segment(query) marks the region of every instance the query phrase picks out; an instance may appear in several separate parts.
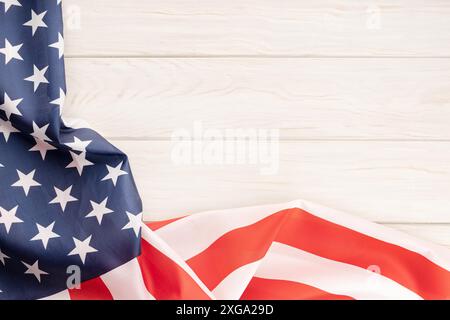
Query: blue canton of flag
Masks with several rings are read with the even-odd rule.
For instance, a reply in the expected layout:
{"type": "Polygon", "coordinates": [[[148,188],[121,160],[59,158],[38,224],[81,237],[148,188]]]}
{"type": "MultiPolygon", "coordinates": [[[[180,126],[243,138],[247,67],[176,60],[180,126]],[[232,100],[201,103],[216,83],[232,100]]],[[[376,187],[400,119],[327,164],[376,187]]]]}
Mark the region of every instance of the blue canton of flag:
{"type": "Polygon", "coordinates": [[[137,223],[142,207],[126,156],[91,129],[75,129],[67,127],[61,118],[66,92],[64,65],[64,48],[61,0],[0,0],[0,299],[37,299],[54,294],[67,288],[68,268],[75,265],[80,267],[82,281],[97,277],[123,264],[140,254],[140,227],[137,223]]]}

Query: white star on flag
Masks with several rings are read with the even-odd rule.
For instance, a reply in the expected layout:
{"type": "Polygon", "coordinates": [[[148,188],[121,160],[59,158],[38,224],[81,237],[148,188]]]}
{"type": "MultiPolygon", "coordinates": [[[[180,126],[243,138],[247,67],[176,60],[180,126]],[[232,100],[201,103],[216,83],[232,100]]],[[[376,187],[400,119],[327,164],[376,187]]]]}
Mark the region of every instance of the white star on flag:
{"type": "Polygon", "coordinates": [[[142,221],[142,213],[135,215],[129,212],[126,212],[126,213],[128,217],[129,221],[122,229],[123,230],[132,229],[137,237],[139,237],[139,233],[141,229],[142,221]]]}
{"type": "Polygon", "coordinates": [[[37,68],[34,64],[33,67],[33,75],[23,80],[33,82],[34,86],[34,92],[36,92],[40,84],[43,83],[47,84],[49,83],[46,77],[45,78],[45,74],[48,68],[48,66],[47,66],[42,69],[37,68]]]}
{"type": "Polygon", "coordinates": [[[52,200],[51,200],[50,204],[60,204],[62,211],[64,212],[68,203],[71,202],[75,202],[79,200],[71,195],[72,185],[65,190],[63,191],[56,187],[54,187],[55,193],[56,193],[56,197],[52,200]]]}
{"type": "Polygon", "coordinates": [[[62,88],[60,88],[59,93],[59,98],[56,99],[52,101],[50,101],[50,104],[58,105],[60,109],[60,116],[64,107],[66,96],[66,95],[62,88]]]}
{"type": "Polygon", "coordinates": [[[86,152],[82,152],[81,154],[74,153],[76,152],[69,151],[71,156],[72,156],[72,162],[65,167],[68,168],[76,168],[80,176],[82,175],[84,167],[93,165],[93,163],[86,159],[86,152]]]}
{"type": "Polygon", "coordinates": [[[43,19],[45,16],[47,12],[47,11],[41,12],[43,13],[37,14],[33,11],[35,10],[31,10],[31,20],[30,20],[23,24],[25,26],[30,26],[32,29],[32,35],[34,36],[35,33],[39,27],[47,28],[47,26],[43,19]]]}
{"type": "Polygon", "coordinates": [[[93,140],[84,140],[86,141],[81,140],[75,136],[74,137],[74,142],[69,143],[65,143],[65,145],[72,149],[72,150],[82,152],[86,152],[86,149],[92,141],[93,140]]]}
{"type": "MultiPolygon", "coordinates": [[[[17,1],[19,0],[0,0],[0,3],[4,3],[5,10],[3,11],[6,13],[7,13],[11,6],[23,6],[17,1]]],[[[57,0],[60,1],[62,0],[57,0]]]]}
{"type": "Polygon", "coordinates": [[[11,185],[14,187],[22,187],[27,197],[31,187],[34,187],[41,186],[41,184],[34,180],[34,175],[36,170],[32,170],[30,173],[26,174],[22,173],[21,171],[17,170],[18,176],[19,176],[19,180],[13,184],[11,185]]]}
{"type": "Polygon", "coordinates": [[[44,271],[39,269],[38,260],[36,260],[33,265],[28,264],[22,261],[22,263],[27,267],[27,271],[26,269],[25,274],[30,274],[35,276],[39,283],[41,282],[41,275],[48,275],[48,273],[44,271]]]}
{"type": "Polygon", "coordinates": [[[108,197],[107,196],[101,203],[97,203],[93,201],[90,201],[91,205],[93,209],[87,216],[86,214],[86,218],[91,217],[96,217],[99,224],[99,226],[102,222],[103,216],[110,213],[111,213],[115,212],[106,207],[108,199],[108,197]]]}
{"type": "Polygon", "coordinates": [[[5,57],[5,65],[6,65],[13,59],[23,61],[23,59],[19,53],[19,51],[23,45],[24,44],[21,44],[14,46],[7,40],[9,39],[5,39],[5,46],[4,48],[0,48],[0,53],[4,55],[5,57]]]}
{"type": "Polygon", "coordinates": [[[0,133],[2,133],[4,137],[6,142],[8,142],[9,138],[11,133],[16,133],[20,131],[13,127],[10,121],[5,121],[1,119],[0,120],[0,133]]]}
{"type": "Polygon", "coordinates": [[[34,137],[36,144],[36,145],[32,147],[29,151],[36,151],[40,152],[42,159],[45,160],[47,152],[53,150],[57,150],[57,148],[44,141],[34,137]]]}
{"type": "Polygon", "coordinates": [[[10,119],[11,115],[15,115],[22,116],[22,113],[18,110],[18,106],[22,101],[24,99],[19,99],[13,100],[9,97],[7,93],[5,91],[4,96],[4,103],[0,105],[0,110],[4,111],[8,119],[10,119]]]}
{"type": "Polygon", "coordinates": [[[24,222],[20,218],[16,217],[18,206],[17,206],[10,210],[3,209],[5,208],[0,207],[0,224],[4,224],[7,234],[8,234],[10,230],[12,225],[15,223],[22,223],[24,222]]]}
{"type": "Polygon", "coordinates": [[[67,255],[69,256],[74,255],[78,255],[84,265],[86,258],[87,254],[97,252],[98,250],[89,245],[92,237],[92,235],[81,241],[80,240],[73,237],[73,239],[75,244],[75,248],[67,255]]]}
{"type": "Polygon", "coordinates": [[[58,32],[58,41],[49,45],[49,47],[53,48],[58,49],[59,58],[61,59],[63,57],[64,53],[64,39],[60,32],[59,34],[58,32]]]}
{"type": "Polygon", "coordinates": [[[39,127],[33,120],[33,132],[30,134],[34,137],[43,141],[51,141],[51,140],[46,134],[46,132],[49,126],[49,124],[39,127]]]}
{"type": "Polygon", "coordinates": [[[0,250],[0,261],[4,266],[5,264],[5,259],[11,258],[5,254],[0,250]]]}
{"type": "Polygon", "coordinates": [[[61,236],[52,231],[56,222],[52,222],[49,226],[45,227],[37,223],[36,224],[36,225],[38,229],[38,234],[33,237],[30,241],[34,241],[41,240],[44,247],[44,249],[46,249],[49,241],[51,239],[60,237],[61,236]]]}
{"type": "Polygon", "coordinates": [[[113,183],[114,186],[116,186],[118,178],[123,175],[127,175],[128,173],[125,171],[121,170],[121,168],[123,164],[123,162],[121,162],[115,167],[111,167],[113,166],[106,165],[108,172],[108,174],[100,181],[105,181],[110,179],[113,183]]]}

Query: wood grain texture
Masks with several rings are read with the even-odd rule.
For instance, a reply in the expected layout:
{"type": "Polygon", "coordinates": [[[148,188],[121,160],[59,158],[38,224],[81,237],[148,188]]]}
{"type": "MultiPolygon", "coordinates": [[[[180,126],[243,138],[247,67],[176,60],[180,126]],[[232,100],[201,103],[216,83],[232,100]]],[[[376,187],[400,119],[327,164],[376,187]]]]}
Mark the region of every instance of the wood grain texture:
{"type": "Polygon", "coordinates": [[[64,0],[67,75],[69,87],[65,116],[84,119],[128,153],[145,206],[146,220],[164,219],[205,210],[280,202],[303,198],[358,215],[437,243],[450,246],[450,102],[450,2],[446,0],[351,0],[343,2],[336,0],[240,0],[176,0],[170,1],[64,0]],[[169,138],[175,129],[191,130],[197,121],[206,129],[280,129],[279,171],[274,175],[261,175],[259,165],[176,165],[171,158],[173,144],[169,138]]]}
{"type": "Polygon", "coordinates": [[[387,226],[420,238],[429,241],[446,246],[450,248],[450,224],[444,224],[442,225],[436,224],[389,224],[387,226]]]}
{"type": "Polygon", "coordinates": [[[95,128],[108,137],[146,138],[169,137],[174,130],[182,128],[192,128],[194,122],[201,121],[206,128],[278,128],[282,137],[292,139],[400,139],[405,140],[428,139],[450,139],[450,59],[383,59],[67,59],[69,93],[65,116],[85,118],[95,128]]]}
{"type": "Polygon", "coordinates": [[[150,56],[270,55],[275,56],[297,55],[306,56],[450,56],[450,3],[445,0],[380,0],[375,2],[367,0],[313,0],[231,0],[227,1],[211,0],[174,0],[170,1],[114,0],[65,0],[67,54],[71,56],[150,56]],[[81,14],[81,25],[76,22],[77,14],[81,14]]]}
{"type": "Polygon", "coordinates": [[[130,155],[133,171],[144,203],[147,220],[164,219],[207,210],[283,202],[301,198],[355,214],[373,221],[386,222],[419,222],[426,223],[435,222],[450,223],[448,190],[450,189],[450,143],[438,142],[328,142],[282,142],[279,147],[279,171],[272,175],[262,175],[260,169],[266,165],[255,164],[239,165],[202,164],[198,165],[173,161],[172,151],[177,144],[173,142],[143,141],[114,141],[117,146],[130,155]]]}

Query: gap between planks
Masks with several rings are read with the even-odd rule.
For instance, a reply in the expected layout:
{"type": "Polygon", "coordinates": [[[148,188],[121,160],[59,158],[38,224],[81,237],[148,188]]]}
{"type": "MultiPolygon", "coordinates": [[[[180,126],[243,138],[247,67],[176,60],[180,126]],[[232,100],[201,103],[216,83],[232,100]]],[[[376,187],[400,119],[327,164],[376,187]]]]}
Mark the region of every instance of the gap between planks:
{"type": "MultiPolygon", "coordinates": [[[[439,142],[446,143],[450,142],[450,139],[435,139],[431,138],[427,139],[373,139],[359,138],[361,139],[353,138],[349,139],[341,138],[332,139],[328,138],[316,138],[318,139],[310,138],[302,138],[281,136],[277,141],[284,142],[381,142],[389,142],[410,143],[439,142]]],[[[173,139],[169,137],[130,137],[110,136],[104,135],[104,138],[110,141],[118,141],[151,142],[169,142],[173,139]]],[[[212,141],[215,139],[185,139],[188,141],[212,141]]],[[[247,139],[242,139],[238,137],[236,138],[232,138],[233,141],[246,141],[247,139]]],[[[225,138],[221,141],[226,141],[230,139],[225,138]]]]}
{"type": "Polygon", "coordinates": [[[381,56],[373,55],[369,56],[357,55],[337,56],[327,55],[105,55],[98,54],[94,55],[66,55],[65,59],[450,59],[450,56],[446,55],[440,56],[439,55],[433,56],[432,55],[426,56],[381,56]]]}

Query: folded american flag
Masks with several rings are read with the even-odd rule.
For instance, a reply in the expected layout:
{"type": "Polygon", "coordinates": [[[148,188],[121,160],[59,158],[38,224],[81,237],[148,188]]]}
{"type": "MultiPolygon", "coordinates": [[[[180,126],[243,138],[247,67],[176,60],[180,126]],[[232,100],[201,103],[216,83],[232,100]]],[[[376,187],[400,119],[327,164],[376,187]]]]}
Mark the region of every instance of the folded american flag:
{"type": "Polygon", "coordinates": [[[31,299],[40,298],[65,289],[68,268],[75,265],[80,267],[81,280],[87,280],[109,271],[131,260],[140,253],[139,228],[135,226],[142,209],[126,156],[93,131],[88,129],[74,129],[66,127],[60,116],[65,98],[64,50],[61,8],[60,1],[2,0],[0,6],[0,275],[0,299],[31,299]]]}
{"type": "Polygon", "coordinates": [[[69,128],[61,117],[66,91],[64,68],[64,46],[60,0],[0,0],[0,299],[310,299],[450,299],[450,250],[412,238],[404,234],[301,200],[285,204],[208,212],[167,221],[142,224],[141,219],[141,204],[126,156],[92,130],[69,128]],[[82,285],[69,286],[70,271],[79,270],[82,285]]]}
{"type": "Polygon", "coordinates": [[[284,204],[206,212],[168,221],[148,223],[142,228],[142,252],[140,256],[114,270],[82,284],[80,289],[66,290],[50,298],[59,299],[239,299],[251,300],[276,299],[450,299],[450,253],[448,249],[433,245],[404,234],[307,201],[300,200],[284,204]]]}

